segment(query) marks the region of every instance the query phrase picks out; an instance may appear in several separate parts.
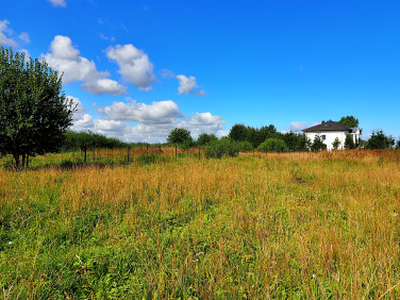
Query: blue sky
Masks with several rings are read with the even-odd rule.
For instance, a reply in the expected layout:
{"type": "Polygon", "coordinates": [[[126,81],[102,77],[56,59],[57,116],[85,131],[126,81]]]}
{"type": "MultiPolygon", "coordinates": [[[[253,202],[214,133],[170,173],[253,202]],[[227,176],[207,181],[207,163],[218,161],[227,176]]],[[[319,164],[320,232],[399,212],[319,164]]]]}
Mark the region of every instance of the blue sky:
{"type": "Polygon", "coordinates": [[[365,136],[380,128],[397,138],[400,134],[400,57],[400,1],[386,1],[204,1],[48,0],[3,0],[0,12],[0,44],[27,52],[30,56],[43,58],[54,68],[64,72],[64,89],[66,94],[81,104],[74,118],[74,130],[89,130],[131,141],[163,142],[170,130],[177,126],[188,128],[195,137],[201,132],[214,133],[222,137],[236,122],[256,127],[273,124],[281,131],[296,131],[324,120],[339,120],[342,116],[353,115],[359,119],[365,136]]]}

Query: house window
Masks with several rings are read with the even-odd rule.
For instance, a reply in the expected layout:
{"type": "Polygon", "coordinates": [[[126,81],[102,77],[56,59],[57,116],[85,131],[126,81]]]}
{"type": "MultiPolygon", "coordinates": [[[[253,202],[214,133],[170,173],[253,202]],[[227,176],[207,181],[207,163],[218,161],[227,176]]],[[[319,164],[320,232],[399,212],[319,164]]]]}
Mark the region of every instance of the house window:
{"type": "Polygon", "coordinates": [[[322,135],[322,140],[326,140],[326,135],[322,135]]]}

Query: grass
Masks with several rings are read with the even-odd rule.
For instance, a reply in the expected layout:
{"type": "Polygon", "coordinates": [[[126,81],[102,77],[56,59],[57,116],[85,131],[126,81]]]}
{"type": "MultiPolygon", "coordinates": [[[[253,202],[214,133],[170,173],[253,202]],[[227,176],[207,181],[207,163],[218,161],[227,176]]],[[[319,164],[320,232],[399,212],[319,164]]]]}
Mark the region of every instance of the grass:
{"type": "Polygon", "coordinates": [[[174,158],[171,149],[171,159],[151,160],[134,156],[130,164],[81,165],[73,168],[41,167],[22,172],[0,170],[0,291],[4,299],[29,298],[66,299],[99,298],[119,299],[146,298],[216,299],[237,298],[265,299],[270,298],[321,299],[400,298],[400,165],[398,152],[349,151],[313,153],[273,154],[251,153],[235,158],[200,160],[196,155],[174,158]]]}

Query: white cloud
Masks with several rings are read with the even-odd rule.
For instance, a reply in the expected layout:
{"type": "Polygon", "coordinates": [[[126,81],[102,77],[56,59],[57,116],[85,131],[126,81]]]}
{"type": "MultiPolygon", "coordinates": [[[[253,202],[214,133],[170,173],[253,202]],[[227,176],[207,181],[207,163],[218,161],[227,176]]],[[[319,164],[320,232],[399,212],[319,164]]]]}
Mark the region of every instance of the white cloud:
{"type": "Polygon", "coordinates": [[[194,115],[186,118],[179,122],[179,127],[184,127],[191,131],[192,136],[196,137],[202,133],[213,134],[217,134],[221,135],[224,127],[225,121],[219,116],[215,116],[208,112],[204,113],[197,113],[194,115]]]}
{"type": "Polygon", "coordinates": [[[170,100],[155,102],[149,105],[132,101],[128,103],[119,102],[115,102],[111,105],[96,110],[104,115],[99,118],[93,118],[83,107],[79,99],[69,96],[74,102],[78,104],[78,109],[74,116],[72,129],[76,131],[85,131],[89,130],[96,133],[100,133],[110,137],[116,137],[122,140],[132,142],[146,142],[150,143],[165,142],[168,135],[175,127],[184,127],[191,131],[193,137],[197,138],[199,134],[203,132],[220,136],[228,135],[224,128],[225,121],[220,116],[215,116],[208,112],[204,113],[197,113],[192,116],[185,116],[181,113],[177,104],[170,100]],[[134,125],[130,122],[135,122],[139,124],[134,125]]]}
{"type": "Polygon", "coordinates": [[[179,94],[189,94],[204,95],[205,92],[202,90],[197,90],[198,88],[197,81],[196,83],[196,78],[193,76],[188,77],[184,75],[177,75],[176,77],[179,81],[179,85],[178,90],[179,94]]]}
{"type": "Polygon", "coordinates": [[[150,61],[147,54],[133,46],[132,44],[128,44],[123,46],[119,45],[115,47],[109,47],[107,51],[107,56],[112,60],[116,61],[120,69],[119,72],[122,75],[123,79],[133,84],[139,88],[139,89],[148,91],[152,89],[151,84],[155,81],[155,76],[153,73],[154,66],[150,61]]]}
{"type": "Polygon", "coordinates": [[[80,55],[80,53],[78,49],[72,45],[72,40],[66,36],[56,35],[50,46],[51,53],[48,53],[42,56],[51,67],[64,73],[63,79],[63,83],[67,84],[76,81],[83,81],[82,88],[91,93],[99,95],[103,94],[120,95],[126,93],[126,88],[115,81],[107,78],[111,75],[107,72],[99,72],[96,67],[95,63],[80,55]]]}
{"type": "Polygon", "coordinates": [[[25,32],[23,32],[19,35],[19,39],[25,44],[29,44],[31,42],[29,34],[25,32]]]}
{"type": "Polygon", "coordinates": [[[119,102],[113,102],[111,106],[107,106],[103,108],[98,108],[98,111],[102,113],[111,119],[130,121],[143,123],[148,124],[148,123],[159,124],[172,123],[174,119],[181,117],[182,115],[176,103],[170,100],[164,101],[154,102],[150,105],[142,103],[138,103],[134,100],[129,103],[119,102]]]}
{"type": "Polygon", "coordinates": [[[307,122],[292,122],[290,123],[291,127],[290,125],[290,130],[294,132],[299,132],[303,129],[308,127],[307,122]]]}
{"type": "Polygon", "coordinates": [[[0,45],[2,45],[9,46],[14,48],[18,48],[20,43],[19,42],[26,44],[30,43],[30,39],[29,34],[25,32],[21,33],[18,37],[14,37],[14,33],[12,29],[10,27],[9,29],[10,22],[6,19],[2,21],[0,19],[0,45]]]}
{"type": "Polygon", "coordinates": [[[67,7],[66,6],[66,1],[64,0],[48,0],[48,2],[50,2],[55,6],[67,7]]]}

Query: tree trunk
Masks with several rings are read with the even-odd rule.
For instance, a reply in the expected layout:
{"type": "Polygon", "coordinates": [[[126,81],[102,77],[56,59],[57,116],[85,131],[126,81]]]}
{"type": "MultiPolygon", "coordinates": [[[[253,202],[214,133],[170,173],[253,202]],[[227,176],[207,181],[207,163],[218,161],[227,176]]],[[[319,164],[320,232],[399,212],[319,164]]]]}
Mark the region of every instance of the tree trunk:
{"type": "Polygon", "coordinates": [[[13,153],[13,155],[15,162],[15,170],[18,171],[19,171],[20,167],[20,157],[19,153],[13,153]]]}

